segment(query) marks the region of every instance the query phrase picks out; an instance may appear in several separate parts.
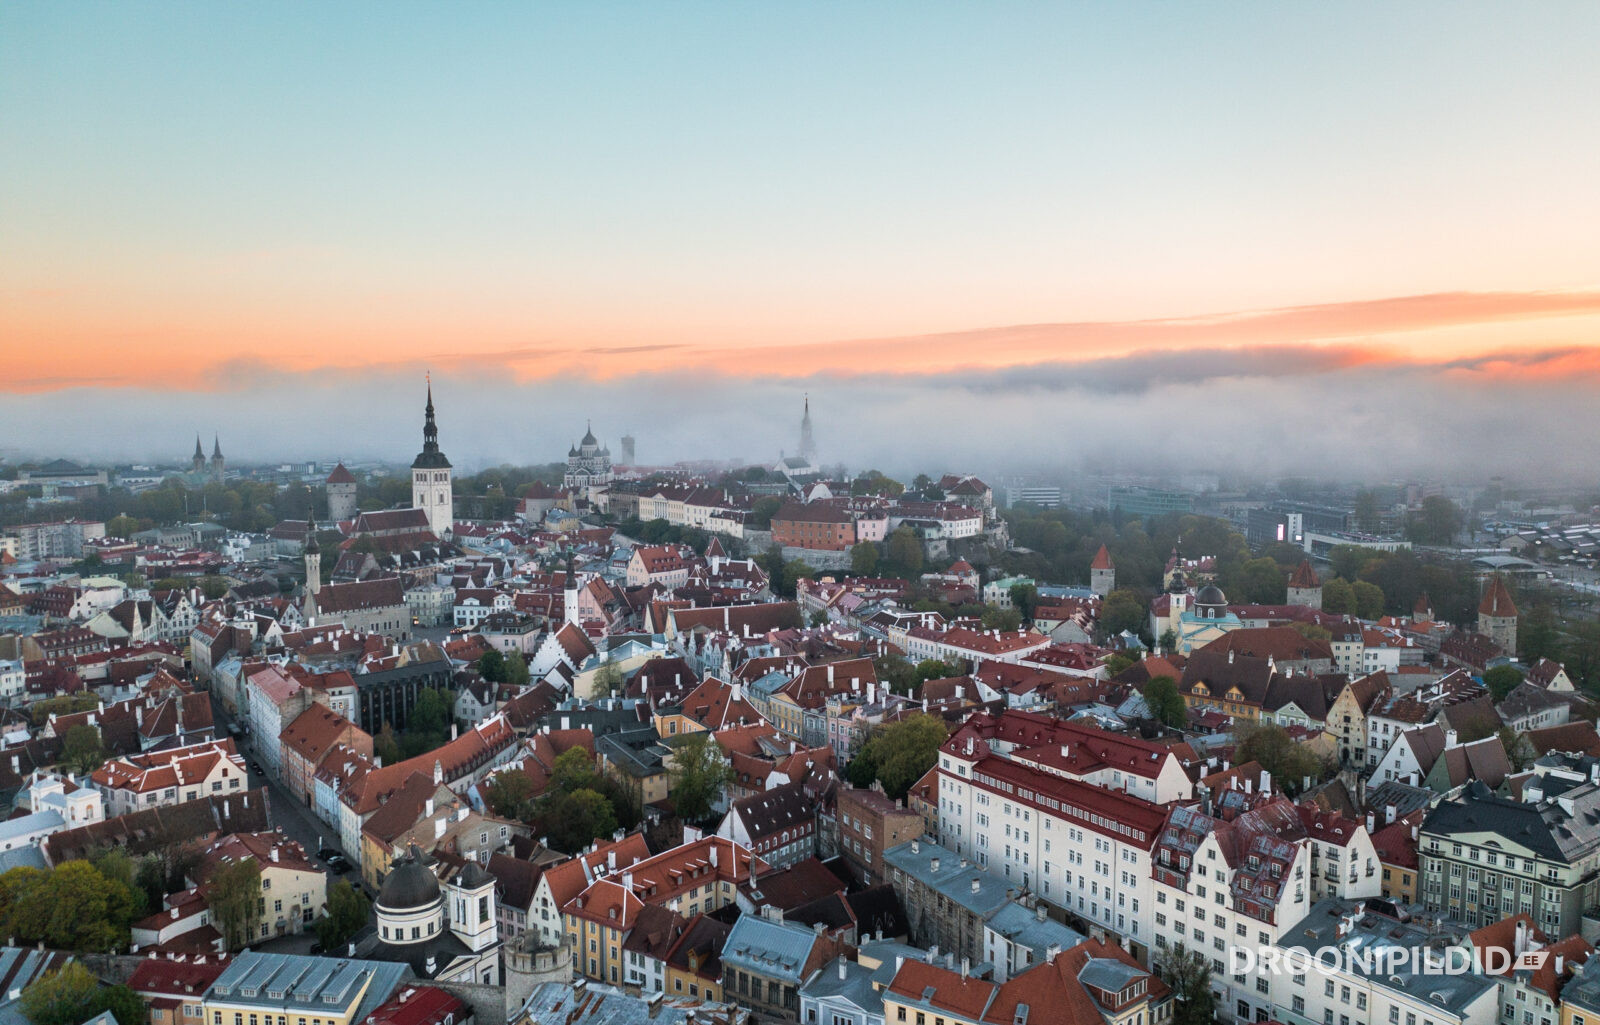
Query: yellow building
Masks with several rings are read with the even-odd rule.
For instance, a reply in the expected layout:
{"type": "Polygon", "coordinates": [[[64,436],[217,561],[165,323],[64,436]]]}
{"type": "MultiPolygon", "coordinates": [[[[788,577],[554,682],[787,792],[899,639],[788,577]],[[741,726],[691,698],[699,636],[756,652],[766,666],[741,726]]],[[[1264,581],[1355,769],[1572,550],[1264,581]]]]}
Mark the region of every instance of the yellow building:
{"type": "Polygon", "coordinates": [[[409,970],[406,964],[301,955],[248,952],[238,955],[207,990],[203,998],[204,1016],[209,1025],[247,1025],[251,1022],[291,1025],[349,1025],[360,1021],[391,996],[409,970]]]}
{"type": "Polygon", "coordinates": [[[624,942],[644,906],[673,907],[687,917],[714,912],[735,902],[738,881],[767,871],[767,865],[745,848],[722,837],[706,837],[633,863],[592,882],[562,907],[563,921],[574,952],[576,972],[597,981],[619,984],[624,981],[624,942]]]}

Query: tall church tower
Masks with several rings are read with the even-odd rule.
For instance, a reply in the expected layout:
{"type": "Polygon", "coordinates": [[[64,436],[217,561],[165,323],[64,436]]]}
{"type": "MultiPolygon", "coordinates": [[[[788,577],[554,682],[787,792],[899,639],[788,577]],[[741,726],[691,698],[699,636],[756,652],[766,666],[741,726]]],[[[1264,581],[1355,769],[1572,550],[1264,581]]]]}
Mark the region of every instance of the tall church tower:
{"type": "Polygon", "coordinates": [[[192,459],[192,472],[198,474],[203,472],[206,467],[206,458],[203,451],[200,437],[197,433],[195,449],[192,459]]]}
{"type": "Polygon", "coordinates": [[[814,465],[816,456],[816,447],[814,439],[812,421],[809,411],[809,398],[808,393],[805,400],[803,417],[801,427],[799,456],[814,465]]]}
{"type": "Polygon", "coordinates": [[[428,387],[425,415],[423,448],[412,464],[413,507],[426,511],[430,528],[437,537],[444,538],[453,528],[453,497],[451,479],[451,464],[440,450],[430,381],[428,387]]]}
{"type": "Polygon", "coordinates": [[[210,461],[210,473],[216,480],[221,481],[225,475],[225,461],[220,449],[220,439],[214,435],[214,449],[210,461]]]}
{"type": "Polygon", "coordinates": [[[308,595],[315,595],[320,588],[320,547],[316,538],[317,527],[314,518],[308,517],[306,538],[303,548],[303,553],[306,576],[306,591],[308,595]]]}

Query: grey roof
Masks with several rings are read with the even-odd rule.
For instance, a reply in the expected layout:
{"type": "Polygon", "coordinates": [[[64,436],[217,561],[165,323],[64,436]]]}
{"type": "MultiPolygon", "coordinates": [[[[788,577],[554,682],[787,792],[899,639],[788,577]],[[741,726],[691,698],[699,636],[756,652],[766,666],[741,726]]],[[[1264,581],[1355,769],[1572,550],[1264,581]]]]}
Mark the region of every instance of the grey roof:
{"type": "Polygon", "coordinates": [[[58,970],[73,959],[72,955],[53,951],[42,951],[29,947],[8,946],[0,949],[0,978],[6,979],[6,989],[0,991],[0,1025],[32,1025],[20,1010],[20,999],[13,999],[8,994],[20,991],[45,974],[58,970]]]}
{"type": "Polygon", "coordinates": [[[876,1015],[882,1015],[884,997],[873,986],[873,970],[841,956],[814,972],[800,990],[801,999],[827,1000],[833,1004],[847,1003],[876,1015]]]}
{"type": "Polygon", "coordinates": [[[410,973],[404,964],[354,959],[246,951],[236,956],[206,992],[206,1001],[219,1001],[281,1011],[291,1016],[313,1014],[348,1016],[359,1022],[385,1001],[410,973]]]}
{"type": "Polygon", "coordinates": [[[41,830],[55,832],[65,828],[65,820],[59,812],[52,809],[38,812],[12,819],[0,821],[0,841],[10,840],[41,830]]]}
{"type": "Polygon", "coordinates": [[[1421,971],[1422,966],[1403,959],[1392,968],[1388,957],[1366,951],[1434,949],[1440,958],[1470,965],[1470,954],[1463,945],[1437,947],[1437,933],[1368,909],[1365,901],[1332,899],[1317,903],[1306,918],[1286,931],[1277,945],[1313,956],[1323,947],[1337,947],[1354,955],[1347,959],[1350,970],[1369,979],[1372,984],[1406,995],[1410,1001],[1436,1005],[1458,1015],[1485,993],[1497,989],[1497,979],[1481,974],[1448,974],[1421,971]],[[1348,931],[1340,937],[1340,923],[1348,923],[1348,931]]]}
{"type": "Polygon", "coordinates": [[[0,852],[0,875],[13,868],[22,867],[36,868],[42,871],[48,870],[49,866],[41,847],[31,844],[21,846],[0,852]]]}
{"type": "Polygon", "coordinates": [[[1007,891],[1015,888],[1002,878],[963,860],[957,853],[937,844],[920,841],[912,841],[884,851],[884,861],[938,892],[953,902],[984,918],[988,918],[1010,901],[1007,891]]]}
{"type": "Polygon", "coordinates": [[[1120,992],[1130,983],[1147,975],[1145,971],[1112,958],[1090,957],[1079,973],[1078,979],[1081,983],[1094,986],[1112,993],[1120,992]]]}
{"type": "Polygon", "coordinates": [[[1085,941],[1084,936],[1066,925],[1048,917],[1041,919],[1038,914],[1013,901],[1004,906],[985,923],[985,927],[1013,943],[1025,946],[1033,952],[1035,961],[1044,961],[1049,947],[1055,946],[1062,950],[1070,949],[1085,941]]]}
{"type": "Polygon", "coordinates": [[[692,1014],[695,1025],[728,1025],[737,1018],[729,1004],[657,994],[647,997],[631,996],[617,989],[585,982],[581,985],[548,981],[536,987],[521,1010],[512,1014],[509,1020],[516,1025],[525,1023],[580,1022],[584,1025],[686,1025],[692,1014]]]}
{"type": "Polygon", "coordinates": [[[747,971],[768,978],[792,981],[797,985],[802,982],[805,964],[818,936],[812,929],[790,923],[769,920],[755,915],[744,915],[738,919],[728,937],[722,952],[723,965],[737,965],[747,971]]]}
{"type": "Polygon", "coordinates": [[[1442,802],[1429,813],[1420,831],[1424,834],[1446,836],[1463,833],[1492,833],[1544,857],[1570,864],[1583,859],[1600,847],[1600,785],[1588,783],[1565,792],[1555,799],[1537,804],[1518,802],[1495,796],[1483,784],[1474,782],[1455,799],[1442,802]]]}
{"type": "Polygon", "coordinates": [[[1578,1008],[1594,1013],[1600,1013],[1600,958],[1591,957],[1577,972],[1559,993],[1562,1005],[1571,1004],[1578,1008]]]}

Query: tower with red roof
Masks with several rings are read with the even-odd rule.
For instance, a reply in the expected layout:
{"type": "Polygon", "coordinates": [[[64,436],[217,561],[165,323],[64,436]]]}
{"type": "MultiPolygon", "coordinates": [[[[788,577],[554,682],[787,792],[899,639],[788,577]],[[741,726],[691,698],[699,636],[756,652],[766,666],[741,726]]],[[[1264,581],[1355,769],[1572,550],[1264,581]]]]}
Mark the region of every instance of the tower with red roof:
{"type": "Polygon", "coordinates": [[[1090,588],[1095,594],[1108,595],[1115,589],[1115,567],[1107,547],[1103,543],[1092,562],[1090,569],[1090,588]]]}

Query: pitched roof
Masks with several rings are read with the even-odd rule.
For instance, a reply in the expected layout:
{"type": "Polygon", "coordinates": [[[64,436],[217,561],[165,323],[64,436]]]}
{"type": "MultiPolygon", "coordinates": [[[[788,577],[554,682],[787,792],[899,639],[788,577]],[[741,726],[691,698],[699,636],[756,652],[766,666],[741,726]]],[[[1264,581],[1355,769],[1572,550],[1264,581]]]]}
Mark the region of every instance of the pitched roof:
{"type": "Polygon", "coordinates": [[[1497,572],[1492,575],[1479,604],[1479,614],[1494,617],[1517,617],[1518,610],[1501,575],[1497,572]]]}
{"type": "Polygon", "coordinates": [[[1091,569],[1098,570],[1107,570],[1114,569],[1113,562],[1106,545],[1102,544],[1091,563],[1091,569]]]}
{"type": "Polygon", "coordinates": [[[312,595],[317,613],[337,613],[405,605],[405,601],[402,580],[398,577],[379,577],[371,580],[324,584],[312,595]]]}
{"type": "Polygon", "coordinates": [[[1309,560],[1305,559],[1293,572],[1288,581],[1288,587],[1298,589],[1312,589],[1319,588],[1321,584],[1309,560]]]}

